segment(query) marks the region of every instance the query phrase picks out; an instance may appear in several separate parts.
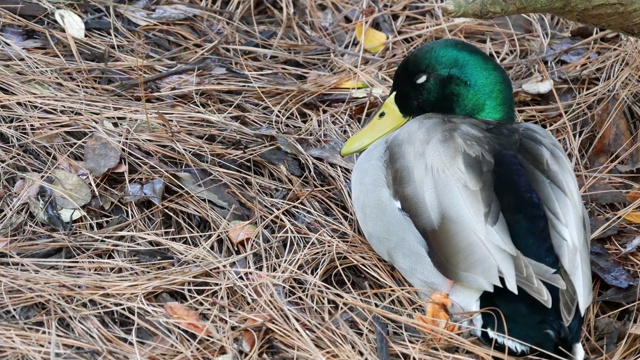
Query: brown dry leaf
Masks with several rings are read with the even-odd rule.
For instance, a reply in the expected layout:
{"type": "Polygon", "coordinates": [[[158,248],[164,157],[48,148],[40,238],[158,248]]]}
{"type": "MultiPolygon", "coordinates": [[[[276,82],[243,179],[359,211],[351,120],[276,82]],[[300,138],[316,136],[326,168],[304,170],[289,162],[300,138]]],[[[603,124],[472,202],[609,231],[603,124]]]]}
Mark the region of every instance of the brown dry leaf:
{"type": "Polygon", "coordinates": [[[81,178],[74,174],[60,169],[55,169],[50,172],[56,178],[50,186],[53,192],[57,205],[63,208],[72,209],[76,209],[87,204],[92,199],[91,190],[89,187],[81,178]]]}
{"type": "Polygon", "coordinates": [[[588,186],[584,195],[588,200],[590,202],[597,204],[614,204],[612,203],[626,204],[627,200],[622,191],[613,187],[611,184],[603,180],[598,179],[588,186]]]}
{"type": "Polygon", "coordinates": [[[625,289],[620,288],[616,287],[613,287],[600,296],[594,299],[594,302],[602,301],[615,302],[621,304],[627,305],[638,300],[638,289],[634,287],[629,287],[625,289]]]}
{"type": "Polygon", "coordinates": [[[109,170],[111,171],[109,172],[114,173],[122,173],[126,172],[127,168],[128,167],[124,164],[119,164],[109,170]]]}
{"type": "Polygon", "coordinates": [[[237,192],[235,187],[232,187],[227,183],[218,180],[208,172],[197,169],[190,169],[185,172],[173,172],[168,179],[172,184],[176,185],[181,189],[183,188],[197,197],[209,200],[212,204],[215,211],[223,217],[229,220],[246,220],[250,218],[251,211],[244,205],[240,201],[237,192]]]}
{"type": "Polygon", "coordinates": [[[625,196],[629,202],[634,202],[640,199],[640,189],[636,189],[632,190],[627,194],[625,196]]]}
{"type": "Polygon", "coordinates": [[[211,201],[217,206],[227,209],[231,206],[226,202],[220,199],[214,192],[209,189],[204,188],[201,183],[196,183],[196,180],[192,174],[184,172],[186,173],[173,173],[174,177],[170,178],[172,180],[176,180],[174,182],[182,186],[186,190],[197,196],[211,201]]]}
{"type": "Polygon", "coordinates": [[[349,169],[353,169],[353,163],[350,163],[340,156],[339,149],[331,144],[326,145],[317,147],[305,147],[305,151],[312,157],[322,159],[332,164],[341,166],[349,169]]]}
{"type": "Polygon", "coordinates": [[[244,221],[235,220],[230,222],[230,225],[228,231],[228,235],[231,241],[236,245],[248,241],[255,234],[257,230],[256,226],[244,221]]]}
{"type": "Polygon", "coordinates": [[[262,152],[258,155],[260,158],[277,167],[285,174],[289,174],[293,175],[297,177],[302,177],[304,173],[301,162],[297,157],[293,156],[287,152],[277,148],[273,148],[262,152]]]}
{"type": "Polygon", "coordinates": [[[39,185],[37,182],[41,180],[39,174],[33,173],[26,173],[25,178],[17,181],[14,186],[13,192],[17,196],[14,202],[15,206],[18,206],[24,203],[28,203],[29,199],[36,197],[39,189],[39,185]]]}
{"type": "Polygon", "coordinates": [[[158,112],[157,115],[158,120],[159,120],[166,125],[168,129],[171,129],[171,124],[169,120],[162,112],[158,112]]]}
{"type": "Polygon", "coordinates": [[[197,312],[188,308],[187,306],[176,302],[166,302],[164,307],[170,317],[179,321],[181,326],[200,335],[211,335],[212,333],[207,324],[201,321],[197,312]]]}
{"type": "Polygon", "coordinates": [[[598,167],[608,163],[610,158],[613,154],[622,155],[628,150],[630,144],[631,136],[628,123],[620,106],[618,106],[618,97],[612,96],[609,101],[602,105],[600,109],[593,113],[594,122],[598,130],[598,137],[589,156],[592,167],[598,167]]]}
{"type": "Polygon", "coordinates": [[[57,167],[61,169],[77,175],[84,180],[88,178],[89,174],[83,161],[77,161],[70,158],[66,156],[57,156],[58,162],[57,167]]]}
{"type": "Polygon", "coordinates": [[[357,40],[361,42],[366,50],[374,54],[377,53],[383,49],[388,38],[386,34],[370,27],[367,27],[363,32],[363,24],[360,22],[356,24],[356,36],[357,40]]]}
{"type": "Polygon", "coordinates": [[[84,156],[85,166],[93,176],[100,176],[107,171],[117,165],[121,157],[121,153],[119,149],[112,145],[108,138],[95,134],[86,142],[84,150],[84,156]]]}
{"type": "Polygon", "coordinates": [[[255,347],[258,342],[263,339],[264,333],[264,327],[260,325],[268,319],[268,316],[264,315],[257,315],[252,318],[248,319],[245,324],[245,327],[250,329],[242,331],[242,336],[241,345],[243,349],[248,352],[252,351],[255,347]]]}
{"type": "Polygon", "coordinates": [[[640,211],[634,211],[623,215],[623,217],[624,219],[630,221],[634,223],[640,223],[640,211]]]}

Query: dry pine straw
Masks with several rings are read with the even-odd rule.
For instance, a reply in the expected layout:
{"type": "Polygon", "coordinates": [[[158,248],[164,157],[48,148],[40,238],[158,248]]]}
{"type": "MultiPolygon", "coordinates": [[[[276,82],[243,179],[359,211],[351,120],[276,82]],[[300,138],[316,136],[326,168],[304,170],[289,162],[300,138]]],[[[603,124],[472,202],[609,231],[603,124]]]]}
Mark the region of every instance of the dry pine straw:
{"type": "MultiPolygon", "coordinates": [[[[574,44],[585,55],[567,62],[556,56],[546,60],[540,55],[553,43],[565,39],[576,24],[541,15],[513,18],[514,23],[443,19],[429,3],[405,0],[383,2],[376,25],[391,33],[391,41],[378,55],[364,53],[355,39],[353,18],[359,19],[362,2],[346,0],[304,0],[188,2],[195,11],[184,19],[157,21],[141,26],[129,21],[134,11],[151,12],[100,0],[79,5],[36,1],[47,10],[65,8],[110,26],[86,31],[86,39],[70,41],[49,11],[39,18],[22,18],[5,9],[0,10],[0,27],[20,29],[27,37],[41,39],[42,47],[17,46],[0,38],[0,89],[0,230],[0,358],[196,358],[209,359],[227,354],[242,358],[376,358],[376,324],[387,326],[391,358],[487,358],[492,352],[471,339],[445,334],[439,344],[414,329],[413,314],[424,312],[424,305],[398,274],[366,245],[354,220],[349,198],[350,158],[344,162],[336,156],[337,149],[379,102],[375,97],[353,98],[348,90],[334,88],[335,83],[358,79],[375,88],[388,89],[395,67],[407,52],[424,42],[445,37],[463,38],[491,53],[505,66],[517,88],[539,75],[557,80],[550,95],[528,97],[518,92],[518,117],[550,128],[566,148],[585,189],[598,182],[623,192],[638,186],[636,177],[615,170],[613,164],[624,163],[633,152],[604,151],[605,161],[594,168],[589,154],[603,132],[594,123],[592,113],[614,98],[637,142],[640,59],[637,40],[595,31],[574,44]],[[25,202],[16,206],[14,186],[26,173],[46,174],[53,169],[82,161],[84,144],[95,133],[111,139],[120,148],[125,171],[86,179],[107,206],[94,206],[66,232],[36,219],[25,202]],[[204,185],[239,201],[231,213],[175,185],[168,184],[160,206],[150,201],[126,202],[122,197],[129,185],[159,178],[167,180],[179,172],[190,172],[205,180],[204,185]],[[178,302],[197,312],[207,331],[198,335],[164,310],[165,302],[178,302]],[[229,220],[247,220],[258,227],[255,237],[234,245],[226,234],[229,220]],[[260,339],[252,349],[242,350],[241,339],[248,329],[260,339]],[[171,74],[169,70],[196,64],[200,66],[171,74]]],[[[601,322],[618,326],[637,322],[636,301],[625,304],[597,302],[587,311],[584,342],[588,355],[601,359],[630,359],[640,355],[637,332],[621,331],[618,337],[603,333],[601,322]]],[[[633,224],[617,222],[638,204],[601,204],[587,203],[591,216],[605,218],[599,234],[618,226],[613,236],[599,239],[613,255],[620,254],[621,231],[635,232],[633,224]]],[[[635,251],[615,259],[636,275],[640,259],[635,251]]],[[[596,276],[595,296],[609,288],[596,276]]]]}

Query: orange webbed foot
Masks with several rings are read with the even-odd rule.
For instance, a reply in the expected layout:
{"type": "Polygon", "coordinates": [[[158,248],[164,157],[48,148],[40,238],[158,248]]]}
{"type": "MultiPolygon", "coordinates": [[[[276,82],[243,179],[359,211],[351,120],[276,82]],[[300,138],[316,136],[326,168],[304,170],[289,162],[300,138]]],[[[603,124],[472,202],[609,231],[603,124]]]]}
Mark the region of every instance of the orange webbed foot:
{"type": "Polygon", "coordinates": [[[449,297],[448,293],[442,292],[434,292],[430,297],[427,304],[425,316],[418,314],[414,315],[414,319],[429,326],[420,326],[421,329],[428,333],[433,334],[433,340],[440,343],[442,340],[441,336],[437,335],[437,331],[434,331],[434,327],[446,330],[450,332],[454,332],[458,330],[458,325],[451,322],[448,309],[452,306],[452,302],[449,297]]]}

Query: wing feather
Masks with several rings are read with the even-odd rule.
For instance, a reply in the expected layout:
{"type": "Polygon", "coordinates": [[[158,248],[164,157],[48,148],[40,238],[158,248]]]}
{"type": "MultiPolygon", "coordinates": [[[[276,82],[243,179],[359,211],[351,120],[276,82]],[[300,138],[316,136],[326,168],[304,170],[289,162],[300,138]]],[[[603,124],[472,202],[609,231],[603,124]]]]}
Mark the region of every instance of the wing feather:
{"type": "Polygon", "coordinates": [[[573,315],[570,310],[575,308],[576,300],[582,315],[592,299],[591,276],[589,253],[589,240],[590,236],[588,222],[572,166],[558,141],[547,131],[537,126],[519,123],[521,140],[520,147],[520,161],[523,165],[534,188],[542,200],[549,223],[551,238],[554,249],[559,258],[565,277],[569,279],[567,286],[561,293],[561,307],[566,323],[573,315]]]}
{"type": "Polygon", "coordinates": [[[549,267],[526,258],[515,247],[511,239],[505,218],[500,211],[500,206],[493,188],[493,144],[486,128],[493,125],[481,121],[430,114],[410,122],[389,138],[387,167],[395,170],[388,173],[389,183],[393,194],[428,244],[429,256],[438,270],[446,277],[486,291],[492,291],[494,286],[502,286],[500,278],[511,292],[518,293],[518,286],[547,306],[551,307],[551,296],[542,281],[565,288],[562,278],[549,267]]]}

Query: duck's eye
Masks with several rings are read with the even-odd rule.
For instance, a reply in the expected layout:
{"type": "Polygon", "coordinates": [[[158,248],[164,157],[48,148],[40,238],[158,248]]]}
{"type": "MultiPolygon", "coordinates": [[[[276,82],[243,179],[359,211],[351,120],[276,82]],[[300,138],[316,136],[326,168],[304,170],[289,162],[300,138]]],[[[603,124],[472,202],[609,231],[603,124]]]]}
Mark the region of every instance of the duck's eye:
{"type": "Polygon", "coordinates": [[[414,81],[415,81],[416,84],[421,84],[425,82],[428,78],[428,75],[424,73],[421,73],[416,76],[414,81]]]}

